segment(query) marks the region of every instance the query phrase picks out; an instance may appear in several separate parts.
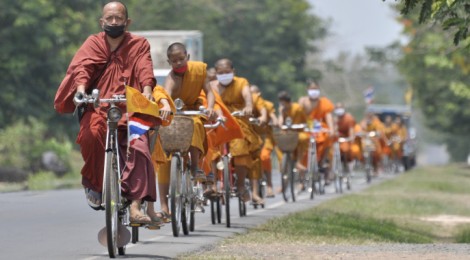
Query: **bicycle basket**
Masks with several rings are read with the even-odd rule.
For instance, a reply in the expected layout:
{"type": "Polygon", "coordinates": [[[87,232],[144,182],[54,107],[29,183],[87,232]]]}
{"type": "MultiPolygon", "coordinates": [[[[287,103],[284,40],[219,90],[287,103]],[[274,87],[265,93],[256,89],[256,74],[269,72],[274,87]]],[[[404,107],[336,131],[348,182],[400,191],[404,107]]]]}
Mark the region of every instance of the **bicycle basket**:
{"type": "Polygon", "coordinates": [[[292,131],[284,131],[282,132],[278,131],[280,132],[274,132],[273,136],[274,136],[275,141],[280,150],[284,152],[291,152],[295,150],[297,146],[298,142],[298,132],[292,131]]]}
{"type": "Polygon", "coordinates": [[[175,116],[172,121],[170,125],[166,127],[161,127],[159,130],[160,137],[163,150],[168,153],[175,152],[186,152],[189,148],[191,144],[194,129],[193,120],[191,117],[183,116],[175,116]]]}

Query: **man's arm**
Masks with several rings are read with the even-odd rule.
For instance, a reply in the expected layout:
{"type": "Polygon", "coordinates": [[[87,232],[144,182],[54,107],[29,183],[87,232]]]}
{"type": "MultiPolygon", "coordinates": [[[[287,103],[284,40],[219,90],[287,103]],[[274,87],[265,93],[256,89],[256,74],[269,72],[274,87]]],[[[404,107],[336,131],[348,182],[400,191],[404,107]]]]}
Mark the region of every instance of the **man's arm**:
{"type": "Polygon", "coordinates": [[[335,128],[333,120],[333,117],[331,112],[330,112],[325,115],[327,125],[329,129],[329,132],[330,136],[333,136],[335,132],[335,128]]]}
{"type": "Polygon", "coordinates": [[[252,95],[250,91],[248,84],[247,86],[244,86],[242,90],[242,95],[244,99],[245,103],[245,107],[243,110],[246,116],[251,116],[253,113],[253,104],[252,95]]]}
{"type": "Polygon", "coordinates": [[[211,87],[208,79],[206,77],[203,87],[203,89],[206,95],[207,99],[208,106],[207,111],[208,109],[208,114],[209,118],[212,118],[214,115],[214,111],[215,97],[211,87]]]}
{"type": "Polygon", "coordinates": [[[173,75],[173,72],[172,72],[165,78],[164,88],[168,94],[173,98],[171,99],[175,99],[177,95],[176,91],[175,91],[177,87],[176,88],[177,82],[178,80],[176,76],[173,75]]]}

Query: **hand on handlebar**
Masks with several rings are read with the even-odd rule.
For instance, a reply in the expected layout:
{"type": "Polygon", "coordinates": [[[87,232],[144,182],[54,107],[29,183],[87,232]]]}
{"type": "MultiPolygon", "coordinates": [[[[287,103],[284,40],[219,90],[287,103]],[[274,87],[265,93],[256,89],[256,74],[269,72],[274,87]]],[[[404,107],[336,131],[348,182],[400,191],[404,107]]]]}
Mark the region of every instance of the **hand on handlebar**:
{"type": "Polygon", "coordinates": [[[163,102],[163,106],[164,107],[160,108],[160,116],[162,119],[163,120],[168,120],[168,119],[172,112],[170,106],[166,101],[164,104],[163,102]]]}
{"type": "Polygon", "coordinates": [[[86,96],[84,92],[78,91],[77,91],[74,96],[73,103],[74,101],[75,106],[78,106],[82,104],[80,101],[84,101],[83,100],[86,96]]]}
{"type": "Polygon", "coordinates": [[[214,110],[213,108],[208,108],[206,109],[206,113],[207,115],[209,120],[212,121],[216,121],[218,117],[218,115],[214,110]]]}
{"type": "Polygon", "coordinates": [[[253,109],[250,107],[244,107],[242,111],[243,111],[244,115],[244,116],[249,117],[251,117],[253,113],[253,109]]]}

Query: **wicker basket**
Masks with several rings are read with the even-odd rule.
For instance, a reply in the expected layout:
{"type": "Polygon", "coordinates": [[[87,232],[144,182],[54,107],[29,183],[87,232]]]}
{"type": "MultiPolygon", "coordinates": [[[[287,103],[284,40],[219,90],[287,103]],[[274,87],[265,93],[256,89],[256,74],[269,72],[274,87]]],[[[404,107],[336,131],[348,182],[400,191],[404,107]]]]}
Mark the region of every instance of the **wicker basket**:
{"type": "Polygon", "coordinates": [[[163,150],[168,153],[175,152],[186,152],[189,148],[191,144],[194,129],[193,120],[191,117],[183,116],[175,116],[169,126],[160,128],[159,131],[160,136],[163,150]]]}
{"type": "Polygon", "coordinates": [[[291,152],[295,150],[297,146],[298,142],[298,132],[294,131],[276,131],[273,135],[277,146],[278,146],[281,151],[286,152],[291,152]]]}

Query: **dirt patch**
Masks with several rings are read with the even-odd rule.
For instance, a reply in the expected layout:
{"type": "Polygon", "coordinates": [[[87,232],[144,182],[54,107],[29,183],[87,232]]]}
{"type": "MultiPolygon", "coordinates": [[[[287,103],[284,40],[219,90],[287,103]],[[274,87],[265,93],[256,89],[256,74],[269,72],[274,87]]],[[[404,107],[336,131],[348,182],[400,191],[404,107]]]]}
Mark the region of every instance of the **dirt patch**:
{"type": "Polygon", "coordinates": [[[454,227],[461,224],[466,224],[470,223],[470,217],[461,216],[455,215],[439,215],[435,216],[423,217],[419,220],[438,223],[445,226],[454,227]]]}

